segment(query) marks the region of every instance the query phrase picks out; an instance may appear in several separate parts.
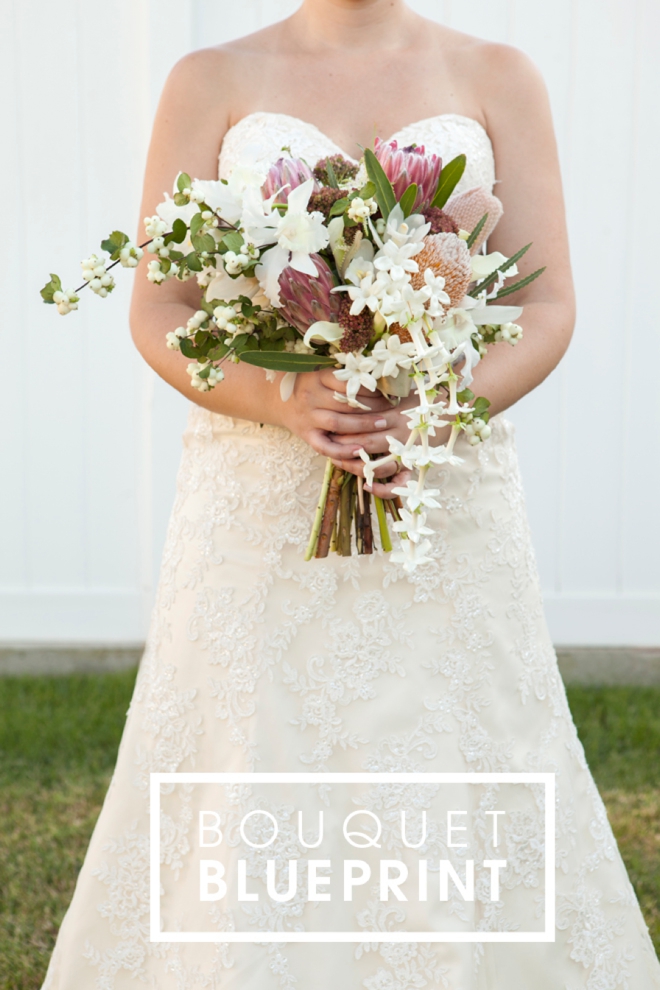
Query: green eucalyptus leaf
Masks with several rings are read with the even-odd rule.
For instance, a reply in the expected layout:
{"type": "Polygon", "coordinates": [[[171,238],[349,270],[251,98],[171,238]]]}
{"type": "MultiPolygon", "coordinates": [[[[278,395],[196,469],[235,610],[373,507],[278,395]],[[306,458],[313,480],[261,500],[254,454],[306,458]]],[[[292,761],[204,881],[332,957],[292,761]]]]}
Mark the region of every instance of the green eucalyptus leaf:
{"type": "Polygon", "coordinates": [[[173,241],[177,243],[181,243],[185,240],[187,233],[187,227],[185,223],[181,218],[176,218],[173,224],[171,237],[173,241]]]}
{"type": "Polygon", "coordinates": [[[487,212],[476,225],[470,234],[466,242],[468,248],[472,248],[483,229],[488,219],[489,214],[487,212]]]}
{"type": "Polygon", "coordinates": [[[519,281],[501,289],[493,299],[497,300],[518,291],[527,286],[545,272],[547,266],[544,266],[519,281]]]}
{"type": "Polygon", "coordinates": [[[346,196],[344,198],[337,200],[332,206],[329,212],[329,218],[343,214],[349,205],[349,200],[346,196]]]}
{"type": "Polygon", "coordinates": [[[339,188],[339,184],[331,161],[327,158],[326,165],[326,171],[329,185],[333,188],[339,188]]]}
{"type": "Polygon", "coordinates": [[[185,257],[185,263],[188,269],[193,272],[201,272],[203,268],[202,262],[197,256],[196,252],[192,252],[185,257]]]}
{"type": "Polygon", "coordinates": [[[187,173],[183,172],[177,177],[177,188],[180,193],[185,189],[191,187],[191,178],[187,173]]]}
{"type": "Polygon", "coordinates": [[[201,252],[205,251],[209,253],[214,251],[216,246],[214,239],[210,234],[198,234],[191,237],[191,241],[193,246],[197,252],[201,252]]]}
{"type": "Polygon", "coordinates": [[[215,346],[210,349],[207,354],[207,358],[212,361],[220,360],[226,356],[230,349],[228,345],[221,341],[216,343],[215,346]]]}
{"type": "Polygon", "coordinates": [[[405,218],[408,217],[412,212],[417,194],[418,187],[416,183],[411,183],[404,192],[399,202],[405,218]]]}
{"type": "Polygon", "coordinates": [[[323,367],[336,366],[336,359],[320,355],[291,353],[284,351],[253,351],[241,354],[241,360],[252,365],[277,371],[290,372],[304,372],[313,371],[323,367]]]}
{"type": "Polygon", "coordinates": [[[58,275],[51,273],[50,280],[40,291],[40,293],[44,302],[49,304],[53,304],[53,296],[56,291],[62,291],[62,286],[61,281],[58,275]]]}
{"type": "Polygon", "coordinates": [[[444,166],[441,172],[436,193],[431,205],[434,207],[442,209],[446,204],[454,190],[464,173],[467,159],[465,155],[461,154],[444,166]]]}
{"type": "Polygon", "coordinates": [[[244,244],[244,240],[241,234],[237,231],[230,230],[226,233],[222,239],[221,246],[223,252],[229,250],[233,251],[235,253],[239,253],[244,244]]]}
{"type": "Polygon", "coordinates": [[[197,212],[192,216],[190,223],[190,232],[191,236],[197,235],[200,229],[204,225],[204,221],[202,217],[201,212],[197,212]]]}
{"type": "Polygon", "coordinates": [[[380,208],[383,217],[386,221],[391,211],[396,204],[396,198],[392,185],[387,177],[374,152],[370,149],[366,149],[364,154],[366,170],[370,180],[375,185],[375,192],[374,194],[380,208]]]}

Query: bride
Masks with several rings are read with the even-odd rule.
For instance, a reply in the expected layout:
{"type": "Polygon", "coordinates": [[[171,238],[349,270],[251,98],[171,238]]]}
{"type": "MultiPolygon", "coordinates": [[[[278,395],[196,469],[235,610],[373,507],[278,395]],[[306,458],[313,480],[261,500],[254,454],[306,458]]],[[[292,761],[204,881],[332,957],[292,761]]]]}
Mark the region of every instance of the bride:
{"type": "MultiPolygon", "coordinates": [[[[384,554],[302,561],[326,457],[352,473],[362,475],[361,447],[376,455],[389,449],[386,436],[408,437],[404,410],[366,392],[363,410],[350,409],[332,396],[339,386],[331,370],[299,375],[290,400],[254,366],[229,365],[222,386],[203,394],[190,389],[185,359],[164,347],[165,333],[185,323],[200,304],[197,283],[170,281],[156,289],[143,277],[136,281],[130,320],[135,344],[156,372],[192,402],[153,619],[114,775],[43,985],[48,990],[171,988],[406,990],[436,986],[456,990],[571,990],[660,989],[660,968],[573,725],[544,619],[510,423],[495,414],[489,441],[475,448],[459,440],[460,466],[433,471],[442,507],[432,510],[432,559],[408,576],[384,554]],[[205,925],[211,931],[254,930],[254,944],[151,942],[149,936],[149,774],[156,771],[283,771],[549,772],[556,775],[556,927],[552,943],[467,943],[287,944],[287,931],[314,928],[311,906],[296,899],[276,907],[281,943],[258,943],[259,933],[275,923],[266,910],[206,908],[205,925]]],[[[414,14],[401,0],[306,0],[292,17],[250,37],[188,55],[171,71],[158,110],[146,170],[142,216],[152,215],[180,169],[202,179],[224,177],[240,162],[266,170],[286,151],[312,163],[329,154],[356,160],[377,136],[450,159],[464,151],[468,164],[459,190],[496,185],[505,213],[488,247],[506,254],[533,240],[523,273],[547,264],[545,276],[522,291],[524,339],[515,350],[496,344],[476,370],[474,391],[489,398],[499,415],[546,378],[561,358],[572,334],[574,305],[559,167],[547,96],[537,71],[520,52],[458,33],[414,14]]],[[[543,874],[543,810],[535,805],[514,813],[504,830],[508,863],[497,904],[482,893],[451,927],[504,932],[532,928],[543,874]]],[[[163,797],[161,873],[164,930],[192,928],[201,906],[178,883],[197,838],[189,787],[163,797]]],[[[390,925],[375,899],[353,909],[352,926],[379,931],[390,925]]],[[[387,475],[387,465],[373,483],[373,492],[386,498],[406,477],[387,475]]],[[[431,858],[452,843],[437,835],[431,858]]],[[[249,787],[233,803],[249,808],[249,787]]],[[[229,826],[237,808],[225,807],[222,820],[229,826]]],[[[485,808],[473,799],[473,822],[485,808]]]]}

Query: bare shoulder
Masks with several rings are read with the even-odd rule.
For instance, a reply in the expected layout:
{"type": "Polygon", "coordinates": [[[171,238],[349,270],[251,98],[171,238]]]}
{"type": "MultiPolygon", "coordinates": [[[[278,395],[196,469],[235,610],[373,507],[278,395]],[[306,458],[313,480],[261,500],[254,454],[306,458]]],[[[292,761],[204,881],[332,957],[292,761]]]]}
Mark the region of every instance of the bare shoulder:
{"type": "Polygon", "coordinates": [[[547,89],[540,70],[528,55],[514,46],[498,43],[480,42],[473,51],[471,78],[474,82],[475,94],[481,105],[488,125],[495,127],[508,120],[519,124],[522,119],[531,115],[549,119],[550,113],[547,89]]]}

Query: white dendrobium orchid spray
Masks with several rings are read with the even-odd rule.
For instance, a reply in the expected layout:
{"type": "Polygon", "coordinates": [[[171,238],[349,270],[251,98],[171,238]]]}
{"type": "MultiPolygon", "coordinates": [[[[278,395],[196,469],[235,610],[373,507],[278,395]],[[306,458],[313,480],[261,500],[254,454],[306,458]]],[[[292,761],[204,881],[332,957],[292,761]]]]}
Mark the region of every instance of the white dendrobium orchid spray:
{"type": "MultiPolygon", "coordinates": [[[[374,459],[361,450],[364,479],[328,464],[305,558],[327,556],[331,549],[342,555],[374,553],[377,534],[382,552],[392,551],[388,515],[401,547],[390,558],[408,574],[434,559],[433,512],[441,507],[439,488],[432,486],[436,468],[459,465],[470,447],[489,440],[489,401],[470,392],[475,368],[493,342],[519,342],[521,308],[499,301],[534,280],[543,268],[507,286],[505,280],[515,278],[526,247],[511,257],[480,251],[488,213],[470,230],[463,230],[462,195],[451,197],[467,163],[463,154],[446,164],[420,147],[403,150],[379,141],[357,164],[337,154],[313,164],[287,154],[266,170],[240,165],[222,180],[199,180],[181,172],[154,216],[144,218],[146,242],[137,246],[123,231],[114,230],[82,264],[82,286],[65,291],[57,274],[42,288],[42,298],[64,315],[77,310],[81,290],[88,287],[101,299],[114,289],[113,267],[136,268],[147,250],[146,277],[155,284],[196,279],[200,292],[200,304],[183,325],[165,330],[165,346],[185,359],[192,389],[205,393],[223,381],[225,360],[261,366],[286,401],[294,392],[297,375],[331,367],[338,382],[335,400],[366,411],[365,397],[380,390],[394,405],[402,402],[409,433],[404,441],[388,435],[388,453],[374,459]],[[393,473],[402,467],[415,475],[388,500],[373,496],[370,490],[384,465],[393,473]],[[438,441],[449,430],[445,444],[438,441]]],[[[487,191],[477,190],[479,202],[492,203],[493,215],[501,215],[501,204],[487,191]]]]}

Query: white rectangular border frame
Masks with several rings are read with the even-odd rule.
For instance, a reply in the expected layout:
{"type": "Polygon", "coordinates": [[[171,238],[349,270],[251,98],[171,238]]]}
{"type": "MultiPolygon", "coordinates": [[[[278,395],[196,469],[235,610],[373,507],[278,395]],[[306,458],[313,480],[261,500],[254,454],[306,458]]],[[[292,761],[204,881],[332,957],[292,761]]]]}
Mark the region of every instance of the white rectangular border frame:
{"type": "Polygon", "coordinates": [[[367,942],[480,943],[543,943],[555,941],[555,775],[551,773],[240,773],[220,772],[216,773],[150,773],[150,942],[281,943],[363,943],[367,942]],[[506,931],[462,932],[458,931],[440,932],[368,932],[173,932],[161,931],[160,912],[160,785],[173,783],[216,783],[220,784],[281,783],[305,784],[334,783],[376,784],[383,783],[476,783],[542,783],[545,789],[545,928],[544,932],[506,931]]]}

